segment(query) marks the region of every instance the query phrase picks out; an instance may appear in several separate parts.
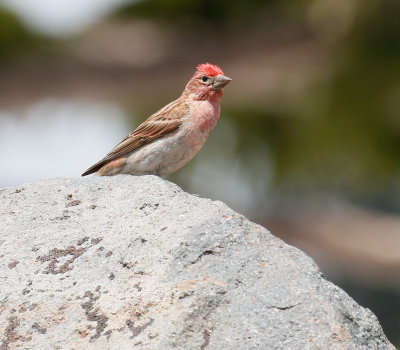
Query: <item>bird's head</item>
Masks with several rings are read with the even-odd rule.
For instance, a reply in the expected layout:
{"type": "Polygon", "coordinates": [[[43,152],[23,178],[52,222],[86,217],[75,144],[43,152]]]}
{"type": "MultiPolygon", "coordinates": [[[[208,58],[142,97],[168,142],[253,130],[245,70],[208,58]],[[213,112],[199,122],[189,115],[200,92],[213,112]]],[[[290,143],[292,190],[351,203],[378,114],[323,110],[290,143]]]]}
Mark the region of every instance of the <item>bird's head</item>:
{"type": "Polygon", "coordinates": [[[222,97],[222,90],[232,79],[224,75],[223,71],[217,66],[209,63],[205,63],[198,66],[196,71],[191,79],[188,83],[186,87],[185,92],[190,94],[194,94],[195,98],[200,99],[206,99],[214,96],[222,97]]]}

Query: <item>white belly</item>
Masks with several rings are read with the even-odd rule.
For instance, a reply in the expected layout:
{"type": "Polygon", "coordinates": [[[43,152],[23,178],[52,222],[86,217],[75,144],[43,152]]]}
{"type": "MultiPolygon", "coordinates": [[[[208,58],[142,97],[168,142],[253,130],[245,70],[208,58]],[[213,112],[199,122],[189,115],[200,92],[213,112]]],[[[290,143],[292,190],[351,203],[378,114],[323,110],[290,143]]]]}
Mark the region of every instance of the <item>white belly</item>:
{"type": "Polygon", "coordinates": [[[198,153],[205,142],[210,132],[209,130],[202,132],[198,130],[190,133],[187,127],[178,130],[139,149],[129,155],[123,167],[118,169],[114,169],[110,175],[121,173],[135,175],[143,175],[148,174],[161,175],[166,175],[175,171],[187,163],[198,153]]]}

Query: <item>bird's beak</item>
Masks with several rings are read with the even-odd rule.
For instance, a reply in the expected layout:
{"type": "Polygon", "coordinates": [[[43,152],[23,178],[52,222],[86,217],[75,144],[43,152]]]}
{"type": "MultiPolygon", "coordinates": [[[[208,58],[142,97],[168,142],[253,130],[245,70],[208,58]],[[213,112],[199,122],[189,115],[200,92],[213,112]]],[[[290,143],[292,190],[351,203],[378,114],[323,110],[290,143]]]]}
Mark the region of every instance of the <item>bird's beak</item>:
{"type": "Polygon", "coordinates": [[[218,75],[214,80],[212,84],[212,86],[213,90],[217,90],[221,89],[227,85],[232,79],[226,76],[222,75],[218,75]]]}

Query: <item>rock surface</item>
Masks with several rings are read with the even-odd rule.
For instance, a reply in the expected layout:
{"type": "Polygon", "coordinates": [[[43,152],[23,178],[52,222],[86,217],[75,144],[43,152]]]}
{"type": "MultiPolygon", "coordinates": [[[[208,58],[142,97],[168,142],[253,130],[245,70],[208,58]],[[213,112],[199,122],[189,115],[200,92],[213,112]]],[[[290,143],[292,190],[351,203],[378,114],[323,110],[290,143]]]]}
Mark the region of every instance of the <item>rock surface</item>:
{"type": "Polygon", "coordinates": [[[135,177],[119,175],[111,178],[59,179],[45,180],[15,188],[0,189],[0,318],[1,350],[10,349],[202,349],[394,349],[385,336],[376,318],[370,311],[359,306],[344,292],[323,278],[318,268],[308,256],[273,236],[265,229],[249,221],[220,202],[199,198],[184,192],[175,185],[154,176],[135,177]]]}

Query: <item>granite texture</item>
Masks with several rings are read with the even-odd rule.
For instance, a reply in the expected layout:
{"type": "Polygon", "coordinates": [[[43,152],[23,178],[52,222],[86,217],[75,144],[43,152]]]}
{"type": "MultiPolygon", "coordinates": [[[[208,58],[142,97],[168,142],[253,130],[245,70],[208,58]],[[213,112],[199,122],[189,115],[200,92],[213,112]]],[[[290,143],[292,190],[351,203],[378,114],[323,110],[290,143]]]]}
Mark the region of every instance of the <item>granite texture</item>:
{"type": "Polygon", "coordinates": [[[243,349],[393,349],[372,312],[360,306],[343,291],[325,279],[311,258],[272,235],[264,228],[251,222],[222,203],[188,194],[173,184],[154,176],[137,177],[121,175],[113,177],[95,177],[80,179],[51,179],[0,190],[0,349],[122,349],[243,349]]]}

